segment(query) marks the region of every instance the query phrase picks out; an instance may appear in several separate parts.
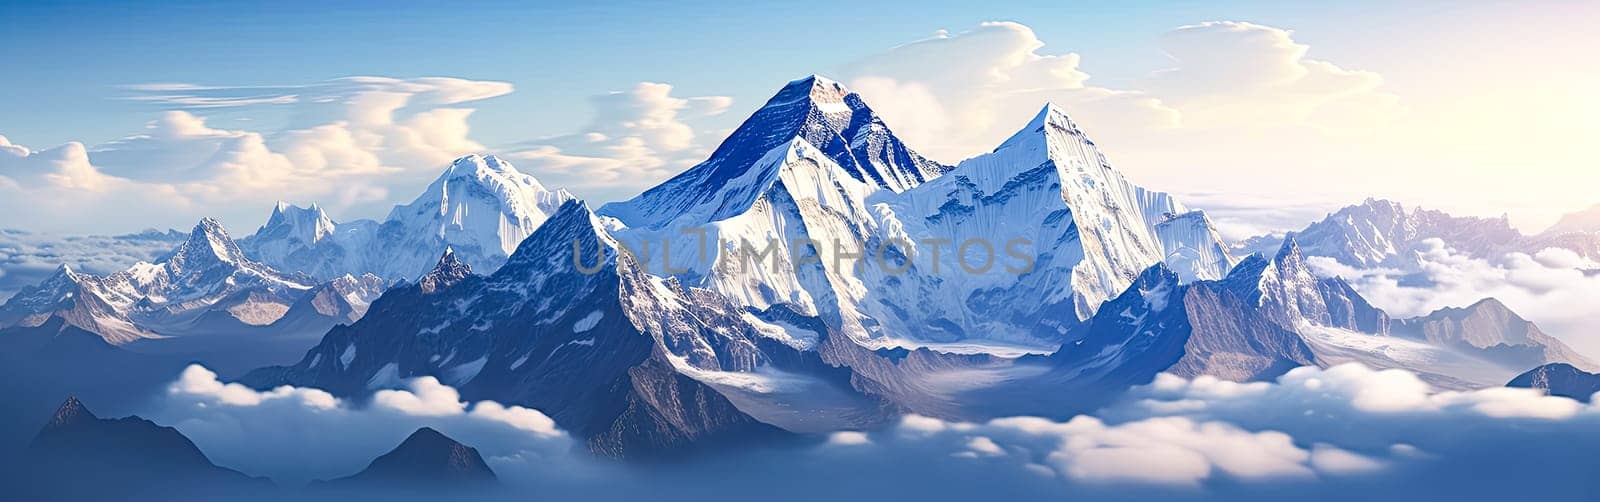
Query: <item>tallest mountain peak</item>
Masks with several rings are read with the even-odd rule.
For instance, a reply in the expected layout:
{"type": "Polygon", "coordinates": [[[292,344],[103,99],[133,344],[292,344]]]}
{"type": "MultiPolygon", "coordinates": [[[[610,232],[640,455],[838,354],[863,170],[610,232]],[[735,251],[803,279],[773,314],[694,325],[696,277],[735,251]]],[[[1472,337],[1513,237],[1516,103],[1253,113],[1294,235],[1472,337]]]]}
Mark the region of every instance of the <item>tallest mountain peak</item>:
{"type": "MultiPolygon", "coordinates": [[[[1083,133],[1071,119],[1063,108],[1051,102],[1046,102],[1032,120],[1023,128],[1009,138],[1001,145],[1001,149],[1020,143],[1033,141],[1039,138],[1048,138],[1061,134],[1082,137],[1083,133]]],[[[1085,138],[1084,142],[1091,146],[1094,145],[1085,138]]]]}
{"type": "Polygon", "coordinates": [[[780,113],[802,119],[813,111],[820,112],[829,119],[831,129],[838,130],[847,127],[856,113],[872,114],[863,101],[841,83],[818,75],[813,74],[803,78],[790,81],[763,106],[763,110],[784,110],[780,113]]]}
{"type": "Polygon", "coordinates": [[[832,79],[811,75],[789,82],[733,132],[707,160],[628,201],[607,204],[600,209],[600,214],[615,217],[631,226],[660,227],[685,214],[697,214],[716,221],[741,212],[766,189],[759,183],[774,177],[760,173],[750,174],[770,152],[803,141],[816,149],[847,176],[885,190],[902,192],[940,175],[949,168],[925,158],[905,145],[859,95],[832,79]]]}
{"type": "Polygon", "coordinates": [[[835,101],[839,101],[852,92],[840,82],[816,74],[812,74],[805,77],[789,82],[780,94],[790,90],[805,90],[815,99],[820,98],[835,101]]]}

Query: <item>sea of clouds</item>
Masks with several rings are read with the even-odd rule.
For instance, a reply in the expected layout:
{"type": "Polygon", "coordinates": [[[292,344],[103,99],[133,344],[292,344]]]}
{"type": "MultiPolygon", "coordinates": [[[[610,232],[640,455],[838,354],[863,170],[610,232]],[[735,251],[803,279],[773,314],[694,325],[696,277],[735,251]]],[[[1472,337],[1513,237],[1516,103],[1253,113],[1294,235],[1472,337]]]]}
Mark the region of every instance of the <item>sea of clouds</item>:
{"type": "Polygon", "coordinates": [[[181,430],[218,464],[291,485],[355,473],[420,426],[431,426],[479,450],[513,493],[537,493],[557,499],[630,500],[645,497],[674,500],[881,498],[947,500],[1004,497],[1105,500],[1280,500],[1287,497],[1316,500],[1356,497],[1425,500],[1475,500],[1556,496],[1586,498],[1600,492],[1592,453],[1600,448],[1600,408],[1527,389],[1495,388],[1466,392],[1438,391],[1403,370],[1375,370],[1352,364],[1325,369],[1297,368],[1273,382],[1238,383],[1203,377],[1189,380],[1165,374],[1096,414],[1060,421],[1031,417],[1010,417],[975,423],[911,415],[882,430],[836,432],[793,445],[750,448],[663,464],[625,465],[587,456],[577,441],[539,411],[489,402],[465,403],[453,389],[427,377],[411,380],[406,390],[379,390],[361,405],[316,389],[285,387],[263,392],[223,382],[201,366],[191,366],[143,416],[181,430]]]}
{"type": "Polygon", "coordinates": [[[1324,257],[1309,257],[1308,262],[1320,275],[1344,277],[1367,299],[1396,317],[1422,316],[1444,307],[1464,307],[1485,298],[1498,299],[1520,315],[1587,355],[1600,358],[1600,335],[1591,328],[1600,324],[1600,264],[1567,249],[1549,248],[1534,252],[1511,252],[1492,259],[1478,258],[1449,247],[1441,239],[1427,239],[1413,252],[1417,262],[1414,270],[1350,267],[1324,257]]]}

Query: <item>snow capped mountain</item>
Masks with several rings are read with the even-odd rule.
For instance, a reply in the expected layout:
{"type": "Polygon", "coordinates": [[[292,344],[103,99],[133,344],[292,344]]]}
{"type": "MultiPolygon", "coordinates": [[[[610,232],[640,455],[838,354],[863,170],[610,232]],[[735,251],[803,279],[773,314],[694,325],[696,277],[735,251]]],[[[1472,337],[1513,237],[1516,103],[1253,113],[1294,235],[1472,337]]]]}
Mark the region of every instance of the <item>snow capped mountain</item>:
{"type": "Polygon", "coordinates": [[[1356,361],[1373,367],[1408,369],[1438,387],[1460,389],[1491,386],[1515,373],[1515,357],[1530,365],[1566,359],[1577,355],[1492,301],[1416,319],[1391,321],[1386,313],[1370,305],[1340,279],[1313,276],[1300,249],[1291,237],[1271,259],[1256,254],[1244,260],[1223,280],[1181,284],[1163,264],[1145,272],[1125,293],[1108,303],[1080,328],[1081,338],[1050,357],[1054,366],[1052,385],[1098,392],[1144,383],[1162,371],[1188,377],[1207,375],[1238,381],[1269,379],[1296,366],[1311,365],[1326,367],[1356,361]]]}
{"type": "Polygon", "coordinates": [[[364,252],[375,234],[376,223],[365,220],[343,224],[334,221],[316,203],[305,209],[279,201],[266,223],[253,234],[241,240],[239,245],[247,254],[277,269],[302,273],[320,280],[329,280],[343,275],[369,273],[373,271],[364,266],[368,258],[364,252]]]}
{"type": "MultiPolygon", "coordinates": [[[[1507,251],[1517,248],[1524,236],[1511,227],[1507,218],[1456,217],[1443,212],[1420,208],[1409,208],[1397,202],[1367,198],[1363,203],[1343,208],[1294,234],[1307,255],[1330,257],[1345,265],[1364,268],[1381,266],[1409,268],[1414,266],[1415,252],[1426,239],[1441,239],[1448,248],[1480,258],[1494,258],[1507,251]]],[[[1277,246],[1280,241],[1273,239],[1257,240],[1255,246],[1277,246]]]]}
{"type": "Polygon", "coordinates": [[[1306,258],[1295,237],[1291,236],[1285,241],[1277,254],[1269,261],[1260,255],[1252,255],[1240,263],[1223,282],[1226,287],[1261,309],[1278,324],[1291,329],[1306,324],[1344,329],[1373,334],[1387,334],[1389,318],[1387,314],[1372,306],[1341,278],[1323,278],[1316,276],[1306,262],[1306,258]]]}
{"type": "Polygon", "coordinates": [[[425,271],[446,247],[456,250],[461,261],[479,270],[491,271],[498,267],[523,239],[535,229],[561,204],[574,198],[564,190],[549,190],[532,177],[519,171],[508,162],[493,156],[467,155],[456,160],[411,203],[395,207],[383,223],[363,219],[344,223],[334,222],[315,204],[305,209],[279,202],[266,224],[241,244],[249,254],[279,269],[303,273],[324,281],[347,275],[371,274],[390,280],[413,280],[425,271]]]}
{"type": "MultiPolygon", "coordinates": [[[[1317,277],[1296,238],[1236,264],[1205,213],[1189,210],[1168,194],[1138,187],[1114,170],[1080,127],[1051,105],[994,151],[947,169],[919,162],[853,93],[814,76],[787,85],[703,163],[630,201],[606,205],[599,214],[572,200],[549,213],[499,266],[481,270],[452,240],[416,241],[405,245],[432,250],[432,270],[385,292],[360,320],[333,328],[295,364],[252,371],[243,382],[261,389],[291,383],[356,397],[426,374],[458,388],[466,400],[488,399],[540,409],[604,456],[649,456],[729,440],[872,426],[903,412],[970,421],[1008,414],[1068,416],[1162,372],[1245,381],[1271,378],[1297,366],[1358,362],[1420,371],[1430,382],[1453,389],[1498,384],[1510,371],[1480,350],[1423,336],[1390,336],[1389,329],[1537,344],[1538,337],[1493,313],[1395,323],[1339,278],[1317,277]]],[[[435,227],[441,221],[472,217],[447,209],[464,196],[450,185],[473,185],[492,162],[483,158],[445,174],[423,199],[397,209],[385,228],[435,227]]],[[[1447,221],[1373,204],[1371,215],[1402,215],[1396,229],[1447,221]]],[[[469,222],[458,229],[508,228],[503,212],[493,225],[469,222]]]]}
{"type": "Polygon", "coordinates": [[[1233,260],[1203,213],[1189,211],[1169,195],[1136,187],[1112,169],[1094,145],[1060,109],[1050,105],[995,152],[963,162],[954,169],[908,168],[846,147],[877,142],[917,160],[860,99],[837,84],[815,77],[790,83],[719,147],[712,158],[630,201],[605,205],[600,213],[620,219],[619,240],[653,258],[651,270],[726,295],[738,304],[762,310],[783,304],[823,319],[832,327],[872,347],[911,347],[973,342],[1047,352],[1061,342],[1065,327],[1090,315],[1102,300],[1119,292],[1147,266],[1169,259],[1183,279],[1221,278],[1233,260]],[[871,142],[847,140],[870,132],[871,142]]]}
{"type": "MultiPolygon", "coordinates": [[[[1084,132],[1055,105],[1046,105],[1036,117],[992,152],[962,162],[946,176],[893,202],[909,233],[949,237],[953,242],[982,239],[997,243],[1023,237],[1030,241],[1038,261],[1023,281],[1039,281],[1029,286],[1049,303],[1068,302],[1079,320],[1088,317],[1104,300],[1121,292],[1143,270],[1172,256],[1174,268],[1183,280],[1220,278],[1234,263],[1204,213],[1189,211],[1169,195],[1135,186],[1114,169],[1084,132]]],[[[1006,286],[993,283],[983,289],[1006,286]]]]}
{"type": "Polygon", "coordinates": [[[0,328],[43,326],[52,318],[59,318],[66,324],[99,335],[111,343],[120,344],[155,335],[140,327],[125,313],[126,299],[117,298],[118,303],[114,304],[103,295],[103,288],[98,277],[74,272],[69,266],[61,265],[57,272],[36,286],[26,287],[0,307],[0,328]]]}
{"type": "Polygon", "coordinates": [[[761,183],[771,178],[756,168],[771,165],[763,160],[798,140],[810,145],[857,182],[896,192],[904,191],[940,175],[946,167],[925,158],[905,146],[859,96],[835,81],[813,75],[787,84],[728,137],[707,160],[628,201],[605,204],[598,212],[634,227],[656,228],[690,214],[704,222],[724,220],[747,209],[765,188],[761,183]]]}
{"type": "Polygon", "coordinates": [[[333,236],[337,226],[315,202],[307,208],[301,208],[279,200],[265,225],[255,234],[273,244],[295,244],[303,246],[313,245],[333,236]]]}
{"type": "Polygon", "coordinates": [[[428,267],[445,247],[453,248],[463,262],[475,269],[493,271],[541,224],[562,204],[574,198],[564,190],[549,190],[532,177],[516,170],[511,164],[493,156],[468,155],[457,160],[418,197],[409,204],[394,207],[380,231],[391,268],[385,275],[413,277],[428,267]]]}
{"type": "Polygon", "coordinates": [[[57,235],[49,233],[37,233],[11,229],[0,229],[0,302],[4,302],[24,287],[38,284],[56,272],[55,268],[34,268],[36,263],[68,264],[80,273],[106,274],[124,269],[139,261],[152,261],[168,253],[175,246],[187,239],[188,233],[175,230],[160,231],[149,229],[136,233],[116,235],[57,235]]]}
{"type": "Polygon", "coordinates": [[[1299,248],[1291,238],[1271,259],[1256,254],[1242,260],[1224,279],[1181,283],[1177,275],[1162,263],[1147,270],[1123,293],[1105,305],[1082,326],[1080,338],[1050,357],[1077,385],[1099,389],[1123,387],[1147,382],[1159,371],[1189,377],[1208,375],[1238,381],[1270,379],[1298,365],[1324,365],[1315,343],[1303,334],[1320,329],[1341,329],[1378,337],[1387,329],[1387,315],[1369,305],[1340,280],[1316,278],[1306,266],[1299,248]]]}
{"type": "Polygon", "coordinates": [[[492,276],[465,275],[449,253],[418,284],[393,287],[354,325],[336,327],[296,365],[260,369],[244,378],[250,386],[269,387],[282,384],[311,385],[347,396],[400,384],[404,378],[430,374],[460,389],[464,397],[530,405],[551,415],[562,426],[585,437],[591,451],[614,456],[641,456],[721,438],[779,435],[780,430],[753,419],[707,383],[726,373],[791,366],[800,352],[756,329],[742,312],[710,295],[684,290],[674,281],[645,274],[631,254],[621,251],[602,223],[582,202],[565,203],[492,276]]]}
{"type": "Polygon", "coordinates": [[[440,258],[433,270],[419,278],[417,282],[418,286],[423,293],[430,294],[453,285],[472,275],[470,266],[460,262],[452,248],[447,247],[444,253],[440,258]]]}
{"type": "Polygon", "coordinates": [[[216,220],[205,218],[197,224],[183,243],[153,263],[139,262],[124,270],[101,276],[77,273],[65,266],[41,284],[24,290],[0,307],[0,327],[37,326],[56,316],[73,326],[99,335],[115,345],[147,338],[209,334],[238,333],[259,328],[274,332],[324,329],[336,322],[349,322],[359,317],[384,284],[377,276],[344,277],[319,285],[304,276],[284,274],[248,258],[216,220]]]}

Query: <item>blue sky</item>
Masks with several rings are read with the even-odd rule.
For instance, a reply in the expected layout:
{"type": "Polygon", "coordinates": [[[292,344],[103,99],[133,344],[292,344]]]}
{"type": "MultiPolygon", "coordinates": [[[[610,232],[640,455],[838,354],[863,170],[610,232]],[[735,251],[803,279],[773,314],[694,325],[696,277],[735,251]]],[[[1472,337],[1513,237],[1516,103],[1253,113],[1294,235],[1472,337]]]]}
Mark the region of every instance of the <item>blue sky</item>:
{"type": "Polygon", "coordinates": [[[645,80],[669,82],[691,94],[728,94],[751,108],[785,81],[810,73],[827,73],[861,55],[928,36],[938,29],[961,30],[988,20],[1015,20],[1029,25],[1044,39],[1096,57],[1086,68],[1100,85],[1115,85],[1162,67],[1167,62],[1153,36],[1177,26],[1213,19],[1252,21],[1275,26],[1298,26],[1298,36],[1329,58],[1388,25],[1375,13],[1432,14],[1460,7],[1395,6],[1385,2],[1357,2],[1337,11],[1271,2],[1153,2],[1133,7],[1123,2],[1022,2],[1012,7],[970,2],[790,2],[625,1],[603,6],[531,5],[526,2],[277,2],[269,8],[250,2],[177,1],[158,6],[124,2],[4,2],[0,46],[6,46],[17,78],[0,79],[0,129],[19,144],[52,145],[71,140],[94,142],[116,139],[149,120],[150,105],[118,101],[121,85],[164,82],[234,85],[297,84],[353,75],[452,76],[515,82],[518,93],[486,102],[475,120],[490,144],[564,132],[564,122],[583,120],[589,112],[581,100],[592,94],[645,80]],[[1318,30],[1307,26],[1340,26],[1337,30],[1318,30]]]}
{"type": "Polygon", "coordinates": [[[201,215],[219,216],[232,228],[248,231],[271,198],[324,203],[340,218],[381,217],[386,206],[408,200],[451,155],[481,151],[506,155],[540,179],[598,201],[622,198],[688,165],[786,81],[811,73],[835,76],[858,89],[914,147],[950,163],[994,145],[1048,98],[1064,105],[1104,145],[1116,165],[1142,184],[1187,195],[1191,204],[1216,210],[1236,234],[1293,227],[1337,205],[1376,195],[1480,216],[1510,214],[1518,225],[1534,231],[1560,214],[1600,201],[1575,187],[1600,183],[1600,156],[1577,145],[1595,132],[1593,85],[1599,82],[1589,29],[1600,17],[1592,3],[1344,2],[1335,6],[1288,2],[722,2],[617,2],[603,6],[529,5],[513,2],[279,2],[270,6],[228,2],[0,2],[0,46],[9,72],[0,82],[0,136],[29,155],[9,176],[10,188],[37,194],[46,182],[91,188],[111,207],[139,203],[131,190],[183,203],[109,218],[63,212],[53,219],[0,224],[72,232],[179,226],[201,215]],[[350,120],[309,105],[308,86],[323,86],[328,102],[351,99],[356,91],[327,89],[328,82],[353,76],[390,78],[386,92],[425,76],[507,84],[512,90],[478,89],[424,106],[415,97],[383,125],[423,115],[401,131],[352,131],[390,136],[337,152],[284,146],[309,127],[350,120]],[[607,155],[622,143],[579,145],[587,132],[634,133],[637,120],[598,110],[596,98],[615,91],[617,109],[648,113],[651,105],[677,111],[666,119],[694,136],[659,145],[645,132],[647,169],[618,168],[641,159],[607,155]],[[233,99],[261,94],[298,95],[296,104],[196,108],[153,97],[148,84],[215,86],[233,99]],[[941,80],[974,80],[1017,58],[1067,68],[1043,89],[1007,87],[1020,73],[962,88],[941,80]],[[170,167],[252,141],[264,143],[277,162],[170,167]],[[253,199],[221,194],[222,172],[256,174],[295,169],[288,181],[252,187],[253,199]],[[28,179],[46,164],[68,170],[71,141],[83,144],[88,157],[72,175],[28,179]],[[1008,47],[979,46],[988,21],[1010,21],[1008,47]],[[159,130],[185,134],[183,145],[118,141],[159,130]],[[394,146],[393,137],[437,134],[423,154],[394,146]],[[1346,81],[1327,87],[1300,74],[1323,72],[1346,81]],[[1236,21],[1185,34],[1177,29],[1211,21],[1236,21]],[[968,75],[939,75],[951,57],[968,75]],[[352,155],[372,157],[364,168],[343,168],[352,155]],[[1166,117],[1144,122],[1131,118],[1155,108],[1166,117]],[[426,113],[436,108],[461,112],[449,121],[426,113]],[[959,43],[921,45],[940,32],[959,43]],[[534,147],[559,145],[559,162],[534,147]],[[312,185],[343,186],[347,190],[288,190],[312,185]],[[1290,217],[1260,212],[1292,206],[1290,217]],[[1001,104],[994,100],[1022,94],[1028,99],[1001,104]],[[641,81],[671,85],[650,92],[641,81]]]}

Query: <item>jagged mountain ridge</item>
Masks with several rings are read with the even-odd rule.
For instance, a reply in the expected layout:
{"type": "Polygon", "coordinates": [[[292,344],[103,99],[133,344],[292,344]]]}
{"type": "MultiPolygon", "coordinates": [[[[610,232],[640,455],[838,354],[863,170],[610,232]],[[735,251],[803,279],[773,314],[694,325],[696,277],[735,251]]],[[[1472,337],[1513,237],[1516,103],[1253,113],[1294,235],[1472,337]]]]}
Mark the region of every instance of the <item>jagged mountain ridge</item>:
{"type": "Polygon", "coordinates": [[[119,345],[152,338],[251,332],[300,333],[319,332],[337,323],[356,319],[382,290],[382,281],[372,276],[357,277],[345,276],[320,284],[299,274],[285,274],[247,257],[216,220],[204,218],[194,228],[184,242],[154,262],[139,262],[122,271],[104,275],[83,274],[63,265],[50,278],[15,295],[0,308],[0,328],[38,326],[55,317],[119,345]]]}
{"type": "Polygon", "coordinates": [[[1160,371],[1187,377],[1206,375],[1241,381],[1269,379],[1299,365],[1329,366],[1355,361],[1375,367],[1397,367],[1416,372],[1432,384],[1447,388],[1474,388],[1489,385],[1527,365],[1554,362],[1593,364],[1490,299],[1465,309],[1454,309],[1417,319],[1392,320],[1384,311],[1370,304],[1341,279],[1314,276],[1302,250],[1291,236],[1271,259],[1256,254],[1243,260],[1225,279],[1181,284],[1163,264],[1144,273],[1129,290],[1111,302],[1084,325],[1082,338],[1050,356],[1061,373],[1076,381],[1090,376],[1089,388],[1118,387],[1146,382],[1160,371]],[[1520,362],[1507,362],[1514,354],[1520,362]]]}
{"type": "Polygon", "coordinates": [[[698,210],[697,218],[706,222],[724,219],[749,208],[764,187],[748,178],[763,158],[799,138],[822,153],[854,180],[899,193],[940,175],[949,168],[921,156],[903,144],[857,94],[832,80],[814,75],[788,83],[720,144],[709,159],[627,201],[609,203],[600,208],[599,214],[615,217],[631,226],[656,228],[698,210]],[[735,185],[736,190],[726,190],[725,185],[735,185]]]}
{"type": "MultiPolygon", "coordinates": [[[[1234,261],[1204,214],[1188,210],[1168,195],[1134,186],[1112,168],[1097,148],[1059,108],[1049,106],[997,150],[915,184],[881,185],[858,169],[859,159],[837,145],[843,136],[822,112],[842,90],[837,84],[805,78],[786,86],[705,162],[630,201],[608,204],[599,213],[620,219],[618,238],[634,249],[655,249],[651,271],[727,295],[739,304],[758,309],[788,304],[869,345],[884,347],[973,343],[1017,346],[1045,351],[1061,342],[1066,328],[1091,314],[1101,301],[1121,291],[1143,268],[1169,257],[1186,280],[1221,277],[1234,261]],[[989,259],[957,256],[959,251],[990,251],[989,259]],[[990,263],[979,272],[965,272],[964,262],[990,263]],[[1029,254],[1028,260],[997,265],[1012,255],[1029,254]],[[773,253],[758,264],[748,258],[764,251],[773,253]]],[[[872,114],[857,96],[850,100],[852,114],[872,114]]]]}
{"type": "Polygon", "coordinates": [[[1059,407],[1027,410],[1053,415],[1148,379],[1163,371],[1246,380],[1269,378],[1294,366],[1355,360],[1385,367],[1418,368],[1416,360],[1392,358],[1384,347],[1403,342],[1426,357],[1450,357],[1430,380],[1456,389],[1503,377],[1477,374],[1484,361],[1424,343],[1385,336],[1391,321],[1340,279],[1315,277],[1293,241],[1273,255],[1249,258],[1237,266],[1203,213],[1188,210],[1169,195],[1140,188],[1115,171],[1078,126],[1052,105],[994,151],[916,184],[882,185],[848,149],[816,144],[789,126],[803,123],[829,145],[845,135],[826,117],[813,80],[803,86],[804,103],[775,98],[707,161],[666,183],[683,190],[653,190],[632,201],[604,207],[598,216],[579,203],[564,204],[489,275],[473,275],[449,252],[420,281],[387,291],[362,321],[335,328],[296,364],[253,371],[244,381],[251,386],[305,385],[349,396],[402,385],[405,378],[434,375],[472,399],[489,399],[541,409],[599,453],[632,458],[731,440],[870,425],[904,411],[958,419],[978,419],[1047,402],[1059,407]],[[1041,245],[1032,270],[969,272],[948,248],[940,257],[917,236],[998,239],[1019,231],[1041,245]],[[835,263],[829,243],[870,249],[897,238],[909,244],[885,256],[900,272],[835,263]],[[746,240],[773,246],[769,263],[741,263],[737,244],[746,240]],[[849,417],[822,425],[803,415],[849,417]],[[715,244],[703,249],[696,229],[715,244]],[[832,401],[804,400],[828,392],[832,401]],[[753,124],[779,124],[766,133],[753,124]]]}
{"type": "Polygon", "coordinates": [[[316,386],[341,395],[361,395],[374,389],[399,385],[402,379],[431,374],[460,389],[464,397],[522,404],[543,410],[565,428],[583,437],[592,451],[613,456],[646,456],[708,442],[779,435],[780,430],[749,417],[708,385],[683,374],[689,372],[751,371],[763,366],[796,364],[802,358],[796,350],[765,339],[741,321],[741,312],[685,290],[673,282],[645,274],[629,254],[617,252],[616,245],[590,210],[580,202],[568,202],[517,249],[507,263],[488,276],[464,275],[448,253],[441,257],[439,267],[416,284],[393,288],[375,303],[367,316],[353,325],[336,327],[296,365],[261,369],[246,376],[245,383],[263,388],[284,384],[316,386]]]}
{"type": "MultiPolygon", "coordinates": [[[[1360,268],[1386,267],[1413,272],[1417,267],[1417,253],[1429,249],[1428,240],[1435,239],[1454,252],[1481,259],[1497,259],[1507,253],[1516,252],[1532,255],[1548,248],[1567,249],[1589,259],[1600,258],[1600,229],[1590,225],[1592,209],[1567,215],[1561,222],[1541,234],[1527,235],[1512,227],[1506,217],[1490,218],[1456,216],[1437,210],[1408,206],[1394,201],[1370,198],[1361,203],[1339,209],[1293,234],[1308,255],[1332,258],[1343,265],[1360,268]]],[[[1237,244],[1235,250],[1247,253],[1269,251],[1281,244],[1283,236],[1257,236],[1237,244]]]]}
{"type": "Polygon", "coordinates": [[[103,276],[76,273],[66,266],[37,287],[25,289],[1,307],[0,326],[36,325],[55,315],[79,327],[98,334],[116,344],[165,334],[182,334],[228,326],[258,326],[270,324],[287,312],[294,301],[314,286],[306,278],[285,275],[246,257],[217,221],[207,218],[195,226],[188,239],[170,253],[152,263],[138,262],[128,269],[103,276]]]}
{"type": "Polygon", "coordinates": [[[519,172],[511,163],[492,155],[471,155],[456,159],[412,202],[394,207],[384,221],[362,220],[335,222],[316,204],[303,208],[279,202],[266,224],[240,243],[249,255],[279,269],[304,273],[325,281],[345,275],[372,274],[390,281],[414,280],[428,269],[443,250],[449,247],[459,254],[460,260],[478,270],[492,271],[561,204],[574,198],[567,191],[547,189],[532,176],[519,172]]]}

